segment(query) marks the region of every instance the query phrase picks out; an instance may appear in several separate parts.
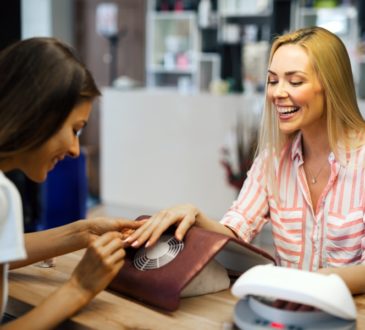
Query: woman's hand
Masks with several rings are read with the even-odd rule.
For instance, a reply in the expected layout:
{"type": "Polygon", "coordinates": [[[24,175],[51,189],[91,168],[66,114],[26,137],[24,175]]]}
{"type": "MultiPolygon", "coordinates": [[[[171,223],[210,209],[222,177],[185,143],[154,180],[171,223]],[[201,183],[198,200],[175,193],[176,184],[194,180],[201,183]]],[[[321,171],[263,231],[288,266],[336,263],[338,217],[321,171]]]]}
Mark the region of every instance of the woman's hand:
{"type": "Polygon", "coordinates": [[[94,240],[87,249],[82,259],[73,272],[69,281],[71,285],[81,292],[87,301],[91,300],[95,295],[106,287],[115,276],[122,266],[124,262],[125,253],[124,248],[124,244],[122,238],[122,234],[114,231],[106,233],[94,240]]]}
{"type": "Polygon", "coordinates": [[[173,224],[177,224],[177,228],[175,232],[175,236],[178,240],[182,240],[189,228],[195,224],[196,222],[199,211],[196,207],[190,204],[185,204],[183,205],[179,205],[160,211],[144,222],[140,228],[139,228],[125,240],[125,242],[136,248],[141,246],[146,242],[145,246],[147,247],[153,245],[163,233],[166,230],[173,224]]]}
{"type": "Polygon", "coordinates": [[[79,221],[86,231],[87,234],[86,239],[85,246],[87,246],[95,240],[106,232],[115,231],[120,233],[127,232],[127,229],[130,229],[129,234],[133,232],[136,229],[142,226],[146,221],[133,221],[124,219],[97,217],[99,218],[95,218],[83,220],[79,221]]]}

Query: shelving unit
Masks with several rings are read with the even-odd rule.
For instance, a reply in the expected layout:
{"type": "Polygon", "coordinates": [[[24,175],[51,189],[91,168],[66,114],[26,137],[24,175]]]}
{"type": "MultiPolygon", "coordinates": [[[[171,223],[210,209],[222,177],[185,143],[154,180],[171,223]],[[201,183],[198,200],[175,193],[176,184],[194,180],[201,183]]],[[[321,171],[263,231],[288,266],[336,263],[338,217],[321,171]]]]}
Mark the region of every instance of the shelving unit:
{"type": "Polygon", "coordinates": [[[223,61],[222,78],[231,80],[234,85],[233,89],[236,91],[245,90],[254,90],[263,89],[266,73],[266,69],[268,50],[272,32],[273,18],[274,0],[260,1],[240,1],[220,0],[217,8],[219,19],[218,37],[222,46],[222,63],[223,61]],[[230,57],[234,57],[235,61],[230,66],[228,59],[230,57]]]}
{"type": "Polygon", "coordinates": [[[356,7],[349,5],[330,8],[313,8],[301,7],[298,1],[294,1],[294,5],[292,27],[295,29],[308,26],[314,26],[316,25],[321,26],[337,34],[342,39],[346,46],[350,48],[349,51],[356,46],[358,39],[358,27],[357,14],[358,12],[356,7]]]}
{"type": "Polygon", "coordinates": [[[358,86],[361,79],[360,74],[361,59],[358,55],[357,49],[359,40],[358,9],[359,4],[356,2],[352,5],[340,5],[336,7],[325,8],[303,7],[299,0],[292,1],[292,15],[291,28],[294,29],[311,26],[321,26],[336,34],[343,42],[346,47],[350,57],[355,82],[358,86]]]}
{"type": "MultiPolygon", "coordinates": [[[[199,13],[195,9],[183,11],[179,10],[172,11],[170,6],[168,11],[156,10],[156,0],[148,0],[147,20],[146,67],[147,87],[174,87],[185,86],[184,89],[195,92],[209,89],[209,82],[221,78],[230,82],[232,91],[242,92],[242,54],[244,26],[256,26],[258,30],[258,40],[269,43],[273,33],[280,33],[274,23],[278,24],[279,12],[276,8],[284,3],[287,8],[290,0],[270,0],[262,1],[242,0],[238,1],[224,0],[212,1],[211,23],[205,28],[199,27],[199,13]],[[215,47],[205,47],[207,40],[215,41],[215,47]]],[[[266,56],[263,56],[263,47],[257,47],[255,65],[259,62],[260,69],[264,62],[266,66],[266,56]]],[[[286,24],[286,13],[280,12],[280,24],[286,24]]]]}
{"type": "Polygon", "coordinates": [[[149,1],[149,5],[147,15],[147,46],[146,61],[147,85],[153,87],[157,86],[162,87],[176,86],[183,81],[194,89],[197,85],[198,64],[199,38],[196,13],[192,11],[155,11],[155,1],[149,1]]]}

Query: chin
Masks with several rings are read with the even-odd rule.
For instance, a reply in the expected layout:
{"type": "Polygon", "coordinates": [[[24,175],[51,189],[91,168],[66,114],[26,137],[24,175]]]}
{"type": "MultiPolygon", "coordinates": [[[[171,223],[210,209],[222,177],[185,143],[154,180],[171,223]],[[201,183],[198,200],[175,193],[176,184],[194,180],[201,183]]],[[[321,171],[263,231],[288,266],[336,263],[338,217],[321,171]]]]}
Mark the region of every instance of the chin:
{"type": "Polygon", "coordinates": [[[300,129],[297,127],[290,127],[284,126],[284,127],[280,125],[280,131],[284,134],[285,134],[289,135],[298,131],[300,129]]]}
{"type": "Polygon", "coordinates": [[[47,172],[43,173],[38,173],[26,174],[27,177],[31,180],[37,183],[41,183],[45,181],[47,178],[47,172]]]}

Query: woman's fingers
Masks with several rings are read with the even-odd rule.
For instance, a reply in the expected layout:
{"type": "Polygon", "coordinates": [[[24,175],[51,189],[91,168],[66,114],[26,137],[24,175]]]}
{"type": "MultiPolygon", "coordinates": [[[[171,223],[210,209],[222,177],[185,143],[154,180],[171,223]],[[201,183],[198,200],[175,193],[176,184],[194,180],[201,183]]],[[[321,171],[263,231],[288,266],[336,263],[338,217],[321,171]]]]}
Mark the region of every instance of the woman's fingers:
{"type": "Polygon", "coordinates": [[[137,229],[143,225],[147,220],[139,220],[137,221],[133,220],[129,220],[119,219],[116,221],[118,221],[120,228],[120,230],[123,230],[124,228],[137,229]]]}
{"type": "Polygon", "coordinates": [[[119,242],[118,241],[122,242],[122,234],[116,231],[110,231],[100,236],[94,241],[89,245],[97,249],[107,246],[111,242],[115,240],[115,242],[119,242]]]}
{"type": "Polygon", "coordinates": [[[198,210],[193,206],[189,204],[184,205],[180,205],[161,211],[154,215],[149,219],[139,228],[124,241],[133,247],[138,248],[144,244],[148,247],[156,243],[159,237],[173,224],[177,224],[177,228],[175,234],[177,239],[182,240],[188,230],[195,222],[198,210]]]}
{"type": "Polygon", "coordinates": [[[96,263],[98,262],[101,266],[112,267],[118,262],[125,257],[124,244],[121,233],[116,232],[108,232],[97,239],[90,245],[84,257],[93,260],[92,262],[96,263]]]}
{"type": "Polygon", "coordinates": [[[131,243],[132,247],[139,247],[148,241],[149,242],[148,246],[154,244],[155,242],[168,227],[174,222],[174,218],[169,213],[168,215],[163,211],[153,216],[142,226],[133,233],[125,242],[131,243]]]}
{"type": "Polygon", "coordinates": [[[88,245],[102,235],[108,232],[113,231],[120,232],[125,236],[124,238],[128,237],[128,236],[145,223],[145,221],[135,221],[123,219],[111,218],[104,218],[100,217],[98,218],[83,220],[79,223],[86,227],[86,231],[87,233],[85,245],[88,245]]]}
{"type": "Polygon", "coordinates": [[[125,252],[123,248],[124,244],[121,238],[121,234],[117,232],[109,232],[97,238],[87,249],[84,256],[76,268],[73,274],[72,279],[79,287],[93,295],[94,295],[104,289],[114,277],[124,263],[125,252]]]}
{"type": "Polygon", "coordinates": [[[195,221],[195,215],[187,214],[179,224],[176,230],[175,235],[178,240],[182,240],[183,238],[186,234],[189,229],[194,225],[195,221]]]}
{"type": "MultiPolygon", "coordinates": [[[[160,217],[155,219],[153,225],[152,230],[150,230],[150,234],[148,240],[146,244],[146,248],[156,243],[159,238],[171,225],[177,223],[178,221],[180,226],[181,222],[181,216],[170,212],[164,212],[164,213],[160,215],[160,217]]],[[[183,235],[181,238],[182,239],[183,235]]]]}
{"type": "MultiPolygon", "coordinates": [[[[109,241],[104,245],[99,247],[96,247],[96,249],[99,249],[100,253],[103,258],[106,257],[107,257],[117,252],[121,253],[120,252],[120,251],[124,251],[124,244],[121,238],[122,237],[116,237],[109,241]]],[[[125,253],[123,252],[123,256],[125,253]]]]}

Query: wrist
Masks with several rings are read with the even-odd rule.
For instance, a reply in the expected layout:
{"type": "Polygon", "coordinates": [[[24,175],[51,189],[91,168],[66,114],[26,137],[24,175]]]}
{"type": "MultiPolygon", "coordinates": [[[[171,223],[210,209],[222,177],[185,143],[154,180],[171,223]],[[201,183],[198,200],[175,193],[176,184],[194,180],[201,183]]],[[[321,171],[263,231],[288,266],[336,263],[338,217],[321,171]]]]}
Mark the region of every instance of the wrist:
{"type": "Polygon", "coordinates": [[[74,235],[77,237],[77,242],[79,242],[79,249],[88,247],[92,239],[91,238],[91,234],[89,229],[89,225],[87,221],[88,220],[78,220],[72,223],[74,235]]]}
{"type": "Polygon", "coordinates": [[[72,299],[76,304],[77,305],[81,307],[86,305],[87,304],[91,301],[95,294],[83,287],[76,278],[72,276],[69,280],[65,283],[63,288],[67,291],[67,295],[72,298],[72,299]]]}

